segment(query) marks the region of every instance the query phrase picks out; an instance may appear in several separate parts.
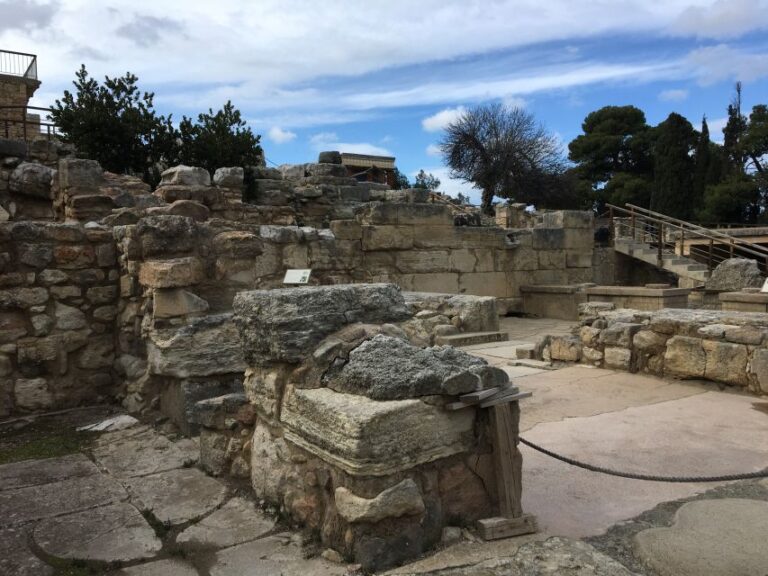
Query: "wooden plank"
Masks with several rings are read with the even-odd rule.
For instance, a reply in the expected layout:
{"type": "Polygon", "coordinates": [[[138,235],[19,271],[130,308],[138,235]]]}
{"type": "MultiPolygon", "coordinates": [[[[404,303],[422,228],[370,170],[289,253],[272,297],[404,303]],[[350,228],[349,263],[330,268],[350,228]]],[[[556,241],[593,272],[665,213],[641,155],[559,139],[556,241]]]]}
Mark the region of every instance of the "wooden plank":
{"type": "Polygon", "coordinates": [[[479,402],[491,396],[495,395],[499,391],[499,387],[495,387],[469,393],[459,396],[459,400],[467,404],[474,404],[479,402]]]}
{"type": "Polygon", "coordinates": [[[513,518],[497,517],[479,520],[477,524],[479,535],[486,540],[491,540],[505,538],[538,532],[537,522],[533,515],[525,514],[519,517],[513,518]]]}
{"type": "Polygon", "coordinates": [[[506,395],[500,395],[485,401],[480,404],[481,409],[509,403],[516,403],[517,401],[531,396],[532,392],[521,392],[517,391],[506,395]]]}
{"type": "Polygon", "coordinates": [[[509,518],[516,518],[522,515],[521,497],[522,493],[521,479],[522,467],[522,456],[517,447],[519,428],[519,407],[518,402],[500,404],[492,408],[491,419],[494,431],[494,454],[497,482],[500,515],[509,518]]]}

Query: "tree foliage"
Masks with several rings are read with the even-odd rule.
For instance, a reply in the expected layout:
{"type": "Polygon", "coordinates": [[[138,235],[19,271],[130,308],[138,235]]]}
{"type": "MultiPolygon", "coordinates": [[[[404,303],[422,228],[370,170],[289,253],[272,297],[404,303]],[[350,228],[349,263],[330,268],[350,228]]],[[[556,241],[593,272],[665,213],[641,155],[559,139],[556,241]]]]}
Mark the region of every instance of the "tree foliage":
{"type": "Polygon", "coordinates": [[[473,184],[482,191],[482,210],[486,213],[493,213],[492,204],[494,196],[524,202],[533,203],[545,196],[550,195],[561,185],[559,178],[565,169],[558,139],[537,123],[533,115],[519,108],[511,108],[497,102],[469,109],[447,127],[440,146],[444,161],[451,171],[451,176],[473,184]]]}
{"type": "Polygon", "coordinates": [[[414,188],[418,188],[430,190],[434,191],[440,188],[441,181],[437,178],[431,173],[426,173],[423,169],[415,176],[414,188]]]}
{"type": "Polygon", "coordinates": [[[408,177],[395,167],[394,170],[394,184],[393,189],[398,190],[402,190],[407,189],[411,187],[408,177]]]}
{"type": "Polygon", "coordinates": [[[692,217],[695,204],[693,183],[694,161],[692,153],[696,146],[698,138],[689,121],[677,113],[672,113],[654,129],[653,159],[654,163],[654,186],[650,206],[652,210],[675,218],[686,219],[692,217]]]}
{"type": "Polygon", "coordinates": [[[63,139],[74,144],[80,155],[96,160],[107,170],[118,173],[128,173],[141,176],[153,186],[158,180],[160,167],[182,163],[204,167],[212,172],[221,166],[243,166],[259,163],[262,154],[258,135],[254,135],[242,119],[239,111],[228,101],[220,111],[200,114],[195,122],[184,116],[178,128],[174,126],[171,115],[165,117],[154,110],[154,93],[139,91],[137,77],[129,72],[118,78],[105,77],[103,85],[90,77],[84,64],[76,74],[74,93],[67,90],[51,109],[51,117],[60,129],[63,139]]]}

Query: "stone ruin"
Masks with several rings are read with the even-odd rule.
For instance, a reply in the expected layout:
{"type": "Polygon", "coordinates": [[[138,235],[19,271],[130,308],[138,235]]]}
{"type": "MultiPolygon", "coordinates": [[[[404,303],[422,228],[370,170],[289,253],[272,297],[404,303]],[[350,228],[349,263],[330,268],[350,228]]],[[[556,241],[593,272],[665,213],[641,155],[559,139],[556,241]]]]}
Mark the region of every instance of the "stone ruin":
{"type": "Polygon", "coordinates": [[[413,559],[439,542],[445,525],[463,525],[498,515],[499,508],[488,411],[476,404],[456,410],[449,409],[462,395],[490,389],[503,396],[514,392],[505,372],[450,346],[414,347],[397,323],[412,315],[398,288],[390,284],[375,284],[242,292],[235,297],[234,312],[246,363],[244,392],[198,402],[194,417],[201,426],[201,465],[213,474],[227,473],[249,477],[256,496],[319,536],[322,544],[372,571],[413,559]]]}

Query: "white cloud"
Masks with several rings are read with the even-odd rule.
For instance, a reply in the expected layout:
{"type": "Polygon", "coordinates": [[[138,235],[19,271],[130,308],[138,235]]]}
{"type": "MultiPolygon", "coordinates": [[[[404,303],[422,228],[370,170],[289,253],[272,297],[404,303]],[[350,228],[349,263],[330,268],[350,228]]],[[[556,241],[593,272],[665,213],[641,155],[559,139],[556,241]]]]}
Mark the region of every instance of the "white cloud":
{"type": "Polygon", "coordinates": [[[502,99],[503,104],[508,108],[525,108],[527,105],[527,101],[521,97],[513,96],[509,96],[502,99]]]}
{"type": "Polygon", "coordinates": [[[768,27],[768,0],[718,0],[705,6],[691,6],[685,9],[675,21],[670,25],[670,32],[677,35],[695,36],[701,38],[725,39],[737,37],[743,34],[768,27]]]}
{"type": "Polygon", "coordinates": [[[268,136],[270,140],[277,144],[281,144],[289,142],[296,138],[296,133],[290,131],[284,130],[277,126],[273,126],[268,132],[268,136]]]}
{"type": "Polygon", "coordinates": [[[669,89],[663,91],[658,94],[658,99],[662,101],[683,101],[687,99],[689,94],[688,90],[682,89],[669,89]]]}
{"type": "Polygon", "coordinates": [[[441,156],[442,152],[439,145],[435,144],[429,144],[426,148],[425,152],[429,156],[433,157],[437,157],[441,156]]]}
{"type": "Polygon", "coordinates": [[[700,48],[693,51],[687,56],[687,63],[691,68],[693,75],[701,85],[710,85],[717,82],[727,80],[739,80],[747,82],[752,81],[768,76],[768,53],[756,53],[734,48],[726,44],[700,48]]]}
{"type": "Polygon", "coordinates": [[[310,137],[309,141],[312,148],[316,151],[328,151],[332,150],[341,152],[382,156],[393,156],[393,154],[389,149],[366,142],[343,142],[339,141],[338,134],[331,132],[321,132],[310,137]]]}
{"type": "Polygon", "coordinates": [[[423,119],[422,122],[422,128],[428,132],[435,132],[443,130],[450,124],[455,121],[466,112],[466,108],[463,105],[455,108],[448,108],[440,111],[433,115],[423,119]]]}

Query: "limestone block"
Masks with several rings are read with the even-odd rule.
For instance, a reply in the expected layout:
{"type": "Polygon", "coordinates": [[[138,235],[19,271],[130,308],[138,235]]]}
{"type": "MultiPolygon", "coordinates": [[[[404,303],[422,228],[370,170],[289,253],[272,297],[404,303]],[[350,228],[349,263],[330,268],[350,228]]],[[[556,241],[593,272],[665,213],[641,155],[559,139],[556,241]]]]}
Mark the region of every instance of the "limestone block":
{"type": "Polygon", "coordinates": [[[768,349],[756,349],[753,353],[749,368],[751,374],[755,376],[760,389],[763,393],[768,394],[768,349]]]}
{"type": "Polygon", "coordinates": [[[273,367],[256,367],[247,369],[243,385],[248,398],[261,415],[271,420],[278,420],[280,412],[280,406],[287,377],[287,371],[284,366],[275,366],[273,367]]]}
{"type": "Polygon", "coordinates": [[[485,361],[449,346],[438,346],[424,349],[415,347],[400,339],[380,334],[364,342],[350,352],[346,363],[340,366],[334,365],[323,375],[323,384],[338,392],[361,394],[376,400],[390,400],[437,395],[458,395],[489,387],[505,387],[510,379],[502,370],[489,366],[485,361]]]}
{"type": "Polygon", "coordinates": [[[226,231],[216,235],[213,240],[213,248],[216,253],[231,258],[254,258],[262,253],[262,242],[258,235],[251,232],[243,231],[226,231]]]}
{"type": "Polygon", "coordinates": [[[588,326],[582,326],[579,331],[579,335],[584,346],[595,348],[598,344],[599,340],[599,336],[601,332],[599,329],[588,326]]]}
{"type": "Polygon", "coordinates": [[[403,251],[396,255],[396,268],[402,273],[415,273],[420,274],[434,272],[443,272],[449,269],[449,256],[447,251],[441,250],[420,251],[416,250],[403,251]]]}
{"type": "Polygon", "coordinates": [[[10,176],[9,184],[9,188],[12,193],[35,197],[49,200],[53,198],[52,191],[52,183],[57,171],[40,164],[26,163],[22,163],[14,169],[10,176]]]}
{"type": "Polygon", "coordinates": [[[540,250],[538,253],[538,267],[543,270],[552,269],[561,270],[566,267],[566,255],[565,251],[559,250],[540,250]]]}
{"type": "Polygon", "coordinates": [[[457,273],[428,273],[426,274],[421,274],[401,275],[393,274],[393,280],[405,289],[421,292],[452,293],[459,293],[459,279],[460,275],[457,273]]]}
{"type": "Polygon", "coordinates": [[[715,268],[705,285],[707,290],[728,291],[739,291],[747,287],[762,287],[764,279],[758,268],[756,261],[750,259],[740,258],[732,258],[724,261],[715,268]]]}
{"type": "Polygon", "coordinates": [[[497,254],[502,254],[507,252],[507,250],[497,250],[486,248],[482,248],[480,249],[475,249],[474,252],[477,259],[477,264],[475,268],[475,272],[493,272],[499,270],[506,270],[506,265],[497,266],[497,254]]]}
{"type": "Polygon", "coordinates": [[[589,255],[591,261],[591,256],[594,243],[594,232],[590,229],[564,229],[563,247],[568,250],[580,250],[589,255]]]}
{"type": "Polygon", "coordinates": [[[185,316],[193,314],[200,314],[206,312],[209,308],[208,302],[192,293],[186,290],[173,288],[169,289],[155,289],[153,293],[153,318],[169,318],[179,316],[185,316]]]}
{"type": "Polygon", "coordinates": [[[334,220],[330,222],[330,229],[336,238],[342,240],[360,240],[362,237],[362,228],[360,224],[353,220],[334,220]]]}
{"type": "Polygon", "coordinates": [[[203,222],[209,219],[210,215],[210,209],[205,205],[197,201],[188,199],[180,199],[162,206],[148,208],[146,212],[149,215],[177,215],[191,218],[198,222],[203,222]]]}
{"type": "Polygon", "coordinates": [[[74,269],[87,268],[94,265],[96,261],[96,255],[93,247],[89,245],[68,245],[58,245],[54,247],[54,257],[57,267],[63,269],[74,269]]]}
{"type": "Polygon", "coordinates": [[[469,273],[459,275],[459,293],[480,296],[488,296],[505,297],[511,294],[507,280],[507,275],[503,272],[487,272],[485,273],[469,273]]]}
{"type": "Polygon", "coordinates": [[[55,360],[59,357],[60,348],[59,343],[59,339],[56,335],[38,338],[23,338],[18,340],[17,345],[17,360],[20,365],[31,364],[39,364],[55,360]]]}
{"type": "Polygon", "coordinates": [[[681,336],[673,336],[667,343],[667,347],[664,356],[664,361],[665,373],[682,377],[703,378],[705,375],[707,357],[702,345],[702,339],[681,336]]]}
{"type": "Polygon", "coordinates": [[[53,246],[49,244],[27,243],[17,243],[15,247],[19,262],[28,266],[40,269],[44,268],[53,261],[53,246]]]}
{"type": "Polygon", "coordinates": [[[565,230],[558,228],[534,228],[532,231],[532,248],[535,250],[561,250],[565,248],[565,230]]]}
{"type": "Polygon", "coordinates": [[[158,255],[168,256],[178,253],[184,253],[192,251],[198,242],[197,237],[197,227],[194,220],[186,216],[174,215],[155,215],[142,218],[135,227],[134,233],[140,244],[143,257],[158,255]]]}
{"type": "Polygon", "coordinates": [[[205,169],[198,167],[191,167],[183,165],[178,165],[164,171],[161,175],[161,181],[160,186],[171,185],[198,186],[210,186],[211,182],[210,174],[205,169]]]}
{"type": "Polygon", "coordinates": [[[592,233],[594,226],[594,214],[590,211],[562,210],[561,211],[547,212],[542,215],[542,222],[544,227],[551,228],[576,228],[587,229],[592,233]]]}
{"type": "Polygon", "coordinates": [[[538,257],[539,251],[533,249],[533,248],[520,246],[511,251],[510,262],[510,267],[512,270],[519,271],[534,270],[538,269],[538,257]]]}
{"type": "Polygon", "coordinates": [[[44,285],[50,285],[61,284],[67,281],[69,277],[65,272],[58,270],[50,269],[46,269],[37,274],[37,278],[40,283],[44,285]]]}
{"type": "Polygon", "coordinates": [[[592,251],[572,250],[566,250],[566,261],[565,263],[568,268],[592,268],[592,251]]]}
{"type": "Polygon", "coordinates": [[[618,347],[606,346],[604,350],[604,364],[606,368],[610,368],[628,371],[631,369],[632,351],[626,348],[618,347]]]}
{"type": "Polygon", "coordinates": [[[422,514],[425,510],[424,502],[418,487],[412,479],[408,478],[393,486],[383,491],[373,498],[364,498],[356,495],[344,487],[336,488],[334,496],[337,511],[341,517],[351,523],[362,522],[376,523],[386,518],[395,518],[403,516],[422,514]]]}
{"type": "Polygon", "coordinates": [[[556,336],[551,338],[550,343],[550,349],[551,359],[560,361],[577,362],[580,360],[582,351],[581,339],[574,336],[556,336]]]}
{"type": "Polygon", "coordinates": [[[145,262],[141,264],[139,275],[139,281],[142,285],[153,288],[165,288],[182,287],[196,284],[202,281],[204,277],[202,263],[196,257],[183,257],[167,260],[154,260],[145,262]]]}
{"type": "Polygon", "coordinates": [[[593,364],[599,364],[603,360],[604,356],[604,352],[598,349],[585,346],[582,349],[582,357],[587,361],[593,364]]]}
{"type": "Polygon", "coordinates": [[[766,333],[765,329],[752,326],[734,326],[726,329],[724,335],[727,341],[735,343],[751,345],[759,345],[762,343],[766,333]]]}
{"type": "Polygon", "coordinates": [[[248,287],[252,287],[259,276],[257,274],[255,269],[253,260],[249,259],[236,259],[220,257],[216,259],[215,268],[215,276],[216,280],[224,280],[229,284],[240,284],[248,287]]]}
{"type": "Polygon", "coordinates": [[[66,190],[69,195],[93,193],[98,190],[100,186],[104,184],[104,173],[99,163],[93,160],[68,158],[59,160],[58,171],[59,185],[62,190],[66,190]]]}
{"type": "Polygon", "coordinates": [[[96,259],[96,264],[100,267],[113,267],[116,263],[116,247],[114,243],[104,243],[106,244],[101,244],[95,247],[96,259]]]}
{"type": "Polygon", "coordinates": [[[338,393],[326,388],[307,390],[298,390],[290,388],[286,396],[281,418],[285,427],[285,439],[352,475],[377,476],[392,474],[432,461],[468,450],[473,442],[474,410],[447,411],[413,399],[389,401],[376,401],[362,396],[338,393]]]}
{"type": "Polygon", "coordinates": [[[364,251],[387,250],[410,250],[413,246],[413,227],[409,226],[376,226],[364,225],[362,228],[362,248],[364,251]]]}
{"type": "Polygon", "coordinates": [[[449,255],[449,266],[451,271],[458,272],[471,272],[475,271],[475,267],[477,264],[478,260],[474,252],[468,249],[459,249],[457,250],[452,250],[449,255]]]}
{"type": "Polygon", "coordinates": [[[56,322],[56,327],[62,330],[75,330],[83,328],[87,325],[87,320],[85,315],[81,310],[55,301],[54,315],[56,322]]]}
{"type": "Polygon", "coordinates": [[[646,353],[654,354],[662,353],[669,338],[669,335],[661,334],[647,329],[645,330],[641,330],[634,334],[632,341],[633,347],[640,351],[646,353]]]}
{"type": "Polygon", "coordinates": [[[15,310],[0,312],[0,343],[13,343],[28,333],[25,314],[20,311],[15,310]]]}
{"type": "Polygon", "coordinates": [[[86,347],[80,352],[77,360],[77,364],[80,368],[89,369],[109,368],[113,365],[114,359],[114,341],[111,335],[89,338],[86,347]]]}
{"type": "Polygon", "coordinates": [[[245,369],[239,335],[230,313],[208,316],[194,320],[177,330],[173,329],[155,330],[150,332],[147,344],[148,366],[151,374],[181,378],[199,377],[220,374],[242,373],[245,369]]]}
{"type": "Polygon", "coordinates": [[[747,368],[748,353],[745,345],[727,343],[717,341],[705,340],[701,343],[706,356],[705,377],[712,380],[741,385],[748,385],[747,368]]]}
{"type": "Polygon", "coordinates": [[[413,239],[414,247],[418,249],[443,248],[461,248],[463,244],[457,233],[457,228],[452,226],[419,226],[418,230],[413,239]]]}
{"type": "Polygon", "coordinates": [[[601,332],[599,339],[600,343],[606,346],[617,346],[627,348],[631,347],[634,335],[643,328],[643,324],[620,322],[616,322],[611,324],[601,332]]]}
{"type": "Polygon", "coordinates": [[[188,200],[197,202],[210,208],[219,205],[223,202],[224,196],[222,189],[208,186],[188,185],[163,185],[156,189],[153,195],[166,204],[171,204],[180,200],[188,200]]]}
{"type": "Polygon", "coordinates": [[[390,284],[357,284],[351,285],[319,286],[245,292],[238,293],[234,300],[235,320],[242,340],[245,357],[250,365],[257,366],[271,361],[297,362],[309,355],[317,344],[327,336],[347,324],[356,322],[371,323],[396,322],[408,318],[410,314],[398,288],[390,284]]]}
{"type": "Polygon", "coordinates": [[[214,174],[213,182],[216,186],[230,188],[240,188],[243,186],[244,176],[244,169],[241,167],[223,167],[217,169],[214,174]]]}
{"type": "Polygon", "coordinates": [[[30,379],[17,379],[14,384],[14,396],[16,406],[24,410],[39,410],[49,408],[53,405],[54,401],[53,395],[49,392],[46,378],[32,378],[30,379]]]}

